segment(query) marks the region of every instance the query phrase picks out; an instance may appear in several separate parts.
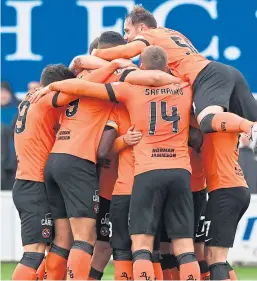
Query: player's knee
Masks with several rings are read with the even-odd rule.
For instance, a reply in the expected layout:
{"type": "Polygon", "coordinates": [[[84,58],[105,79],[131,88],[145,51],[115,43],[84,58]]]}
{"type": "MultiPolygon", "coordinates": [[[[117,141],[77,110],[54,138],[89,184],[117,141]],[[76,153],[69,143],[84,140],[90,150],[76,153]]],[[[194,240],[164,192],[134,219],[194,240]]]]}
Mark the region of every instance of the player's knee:
{"type": "Polygon", "coordinates": [[[219,262],[225,262],[227,258],[228,248],[218,247],[214,247],[210,246],[206,248],[205,255],[206,255],[205,257],[209,265],[212,264],[219,262]]]}
{"type": "Polygon", "coordinates": [[[103,260],[108,260],[108,262],[112,253],[112,249],[110,245],[110,243],[102,241],[96,241],[95,247],[94,250],[94,255],[96,255],[103,260]]]}
{"type": "Polygon", "coordinates": [[[200,261],[205,259],[204,250],[204,242],[202,243],[195,243],[195,252],[197,260],[200,261]]]}
{"type": "Polygon", "coordinates": [[[153,250],[154,237],[153,235],[143,234],[137,234],[135,235],[131,235],[132,245],[132,250],[133,252],[141,249],[145,249],[150,251],[151,253],[153,250]]]}
{"type": "Polygon", "coordinates": [[[57,245],[62,248],[69,249],[70,249],[73,242],[73,237],[71,229],[69,220],[67,219],[58,219],[56,220],[55,221],[55,227],[54,244],[57,245]]]}
{"type": "Polygon", "coordinates": [[[72,229],[74,240],[81,241],[85,241],[92,245],[94,245],[96,241],[96,220],[91,218],[70,218],[70,221],[72,229]]]}
{"type": "Polygon", "coordinates": [[[22,264],[26,266],[35,269],[36,271],[42,262],[44,258],[44,253],[32,252],[25,252],[23,255],[22,259],[20,260],[20,264],[22,264]]]}
{"type": "Polygon", "coordinates": [[[212,121],[215,115],[216,114],[209,114],[204,117],[203,118],[200,122],[200,130],[204,133],[211,133],[215,132],[212,127],[212,121]]]}
{"type": "Polygon", "coordinates": [[[30,252],[41,253],[45,253],[46,245],[45,243],[36,243],[32,244],[26,245],[22,248],[24,248],[24,252],[30,252]]]}
{"type": "Polygon", "coordinates": [[[125,250],[117,249],[113,249],[113,259],[117,261],[131,261],[132,259],[132,254],[131,250],[125,250]]]}
{"type": "Polygon", "coordinates": [[[178,239],[174,239],[172,242],[173,247],[174,255],[178,256],[179,255],[188,252],[194,252],[194,248],[193,239],[191,238],[182,238],[178,239]]]}

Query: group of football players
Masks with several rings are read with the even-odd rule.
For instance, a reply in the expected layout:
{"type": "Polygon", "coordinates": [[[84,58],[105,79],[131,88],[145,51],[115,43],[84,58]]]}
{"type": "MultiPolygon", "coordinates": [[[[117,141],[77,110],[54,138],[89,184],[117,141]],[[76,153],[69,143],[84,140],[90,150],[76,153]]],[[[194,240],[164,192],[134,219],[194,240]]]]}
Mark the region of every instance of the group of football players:
{"type": "Polygon", "coordinates": [[[15,183],[13,189],[13,199],[21,220],[21,232],[24,254],[13,274],[13,280],[100,280],[112,254],[116,280],[236,280],[235,273],[227,261],[228,250],[233,244],[238,223],[250,204],[250,194],[242,171],[238,163],[239,136],[243,133],[250,139],[253,151],[257,154],[257,108],[256,103],[242,74],[233,67],[208,60],[200,54],[186,37],[177,31],[157,26],[154,16],[141,6],[135,6],[124,21],[124,36],[112,31],[105,32],[92,42],[89,55],[75,57],[68,68],[60,64],[46,66],[42,72],[39,90],[29,93],[19,106],[19,114],[15,128],[15,146],[18,164],[15,183]],[[140,55],[139,66],[134,65],[131,58],[140,55]]]}

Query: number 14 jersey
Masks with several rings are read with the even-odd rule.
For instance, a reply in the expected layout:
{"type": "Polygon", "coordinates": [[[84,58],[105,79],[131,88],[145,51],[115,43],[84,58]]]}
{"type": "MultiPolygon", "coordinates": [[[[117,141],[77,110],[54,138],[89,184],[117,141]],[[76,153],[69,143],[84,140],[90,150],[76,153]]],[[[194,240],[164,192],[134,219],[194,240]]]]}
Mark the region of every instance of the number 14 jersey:
{"type": "Polygon", "coordinates": [[[132,125],[135,125],[135,129],[142,132],[143,136],[140,142],[134,146],[135,168],[135,175],[152,170],[161,169],[182,168],[191,172],[190,160],[188,152],[188,133],[189,129],[190,113],[192,102],[192,90],[188,83],[184,83],[180,85],[172,84],[162,87],[149,87],[132,85],[128,83],[113,83],[107,85],[106,88],[111,99],[115,97],[118,101],[123,102],[126,106],[130,115],[132,125]]]}

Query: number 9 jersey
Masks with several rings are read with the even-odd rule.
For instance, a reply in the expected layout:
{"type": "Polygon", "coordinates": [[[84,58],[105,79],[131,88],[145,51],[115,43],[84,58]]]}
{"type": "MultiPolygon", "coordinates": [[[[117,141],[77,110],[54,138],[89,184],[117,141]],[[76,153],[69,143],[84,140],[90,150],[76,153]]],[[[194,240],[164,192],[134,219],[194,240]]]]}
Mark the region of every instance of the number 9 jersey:
{"type": "Polygon", "coordinates": [[[125,104],[130,115],[132,125],[135,125],[135,129],[142,132],[143,136],[140,142],[134,146],[135,166],[135,175],[143,173],[151,170],[180,168],[185,169],[191,172],[190,160],[188,152],[188,138],[190,114],[192,99],[192,90],[188,83],[176,84],[172,84],[161,87],[149,87],[132,85],[128,83],[114,83],[106,85],[110,98],[114,98],[125,104]]]}

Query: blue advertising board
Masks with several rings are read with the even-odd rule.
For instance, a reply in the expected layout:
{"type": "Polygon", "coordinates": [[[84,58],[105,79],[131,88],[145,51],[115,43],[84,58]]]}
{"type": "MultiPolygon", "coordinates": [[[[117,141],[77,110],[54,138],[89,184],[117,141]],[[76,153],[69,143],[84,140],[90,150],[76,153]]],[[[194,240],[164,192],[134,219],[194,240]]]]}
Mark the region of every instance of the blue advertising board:
{"type": "Polygon", "coordinates": [[[105,30],[114,30],[122,33],[124,16],[136,4],[141,3],[154,14],[160,26],[165,26],[182,32],[189,38],[200,52],[211,59],[235,66],[244,74],[253,92],[257,93],[257,0],[170,0],[166,1],[150,0],[110,0],[98,0],[94,1],[84,0],[1,0],[2,15],[1,19],[2,49],[1,53],[2,65],[2,80],[10,81],[15,91],[20,92],[26,91],[28,82],[39,79],[42,68],[46,65],[52,63],[61,63],[68,64],[75,55],[87,53],[90,42],[105,30]]]}

